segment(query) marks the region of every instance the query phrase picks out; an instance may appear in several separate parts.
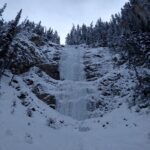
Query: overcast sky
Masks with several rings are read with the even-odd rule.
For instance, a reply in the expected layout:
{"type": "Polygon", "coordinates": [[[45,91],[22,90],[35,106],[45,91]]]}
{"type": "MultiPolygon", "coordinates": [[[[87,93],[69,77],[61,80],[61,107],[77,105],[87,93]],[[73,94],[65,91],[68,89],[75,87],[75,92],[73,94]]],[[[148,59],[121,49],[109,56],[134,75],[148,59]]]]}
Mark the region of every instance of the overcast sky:
{"type": "Polygon", "coordinates": [[[23,19],[27,17],[32,21],[38,22],[41,20],[43,25],[47,27],[51,27],[56,30],[57,30],[61,38],[61,43],[65,43],[65,39],[66,35],[70,30],[72,26],[72,24],[80,24],[80,25],[84,23],[88,25],[93,21],[95,23],[97,19],[101,17],[103,21],[109,21],[111,14],[113,14],[119,12],[124,3],[128,1],[129,0],[0,0],[0,6],[1,6],[5,3],[9,4],[8,5],[6,10],[4,14],[4,17],[8,20],[13,19],[16,15],[20,8],[22,8],[23,12],[22,17],[23,19]]]}

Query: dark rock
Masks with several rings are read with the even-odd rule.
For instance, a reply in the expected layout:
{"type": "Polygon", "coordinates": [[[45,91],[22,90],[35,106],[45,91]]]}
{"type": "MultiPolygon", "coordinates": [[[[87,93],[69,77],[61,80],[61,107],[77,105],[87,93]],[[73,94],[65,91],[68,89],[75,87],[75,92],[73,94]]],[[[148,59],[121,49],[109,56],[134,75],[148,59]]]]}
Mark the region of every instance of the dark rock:
{"type": "Polygon", "coordinates": [[[12,63],[10,66],[10,70],[15,74],[21,74],[26,72],[30,70],[29,69],[34,65],[32,64],[28,64],[25,62],[19,63],[19,65],[16,61],[16,63],[12,63]]]}
{"type": "Polygon", "coordinates": [[[107,126],[109,123],[110,122],[106,122],[107,126]]]}
{"type": "Polygon", "coordinates": [[[18,85],[16,88],[17,91],[20,91],[20,87],[18,85]]]}
{"type": "Polygon", "coordinates": [[[48,93],[43,90],[41,85],[36,85],[38,86],[35,86],[33,90],[32,90],[35,95],[41,100],[47,104],[52,108],[55,109],[56,107],[56,100],[55,96],[50,94],[51,93],[48,93]]]}
{"type": "Polygon", "coordinates": [[[60,77],[58,65],[48,64],[41,64],[43,65],[38,65],[38,67],[48,75],[57,80],[60,80],[60,77]]]}
{"type": "Polygon", "coordinates": [[[102,56],[98,54],[95,54],[94,57],[102,58],[102,56]]]}
{"type": "Polygon", "coordinates": [[[146,87],[148,88],[144,88],[143,93],[145,97],[150,97],[150,87],[146,87]]]}
{"type": "Polygon", "coordinates": [[[22,93],[17,97],[20,99],[24,99],[28,96],[26,94],[22,93]]]}
{"type": "Polygon", "coordinates": [[[120,106],[123,104],[121,103],[117,104],[120,106]]]}
{"type": "Polygon", "coordinates": [[[56,101],[55,96],[51,95],[47,93],[41,93],[43,94],[39,94],[38,97],[45,102],[51,107],[55,109],[56,101]]]}
{"type": "Polygon", "coordinates": [[[127,119],[125,118],[122,119],[125,121],[127,121],[127,119]]]}
{"type": "Polygon", "coordinates": [[[52,118],[48,118],[47,121],[47,125],[50,127],[54,127],[56,123],[56,120],[52,118]]]}
{"type": "Polygon", "coordinates": [[[28,79],[25,81],[27,85],[33,85],[34,81],[30,79],[28,79]]]}
{"type": "Polygon", "coordinates": [[[29,107],[26,112],[28,117],[32,117],[33,115],[32,111],[29,107]]]}
{"type": "Polygon", "coordinates": [[[17,84],[18,82],[18,81],[14,79],[11,81],[17,84]]]}
{"type": "Polygon", "coordinates": [[[60,56],[59,55],[55,55],[53,58],[54,61],[58,62],[60,60],[60,56]]]}
{"type": "Polygon", "coordinates": [[[107,91],[103,91],[102,94],[104,96],[110,96],[112,94],[107,91]]]}
{"type": "Polygon", "coordinates": [[[102,127],[105,127],[107,125],[103,124],[102,127]]]}
{"type": "Polygon", "coordinates": [[[64,120],[62,120],[58,121],[62,124],[64,124],[64,120]]]}
{"type": "Polygon", "coordinates": [[[99,101],[96,102],[96,108],[104,107],[105,106],[104,102],[103,102],[99,100],[99,101]]]}
{"type": "Polygon", "coordinates": [[[101,117],[103,117],[102,113],[100,116],[101,117]]]}
{"type": "Polygon", "coordinates": [[[111,59],[114,61],[115,65],[116,65],[120,66],[126,62],[126,59],[122,58],[124,57],[118,54],[117,54],[111,59]]]}
{"type": "Polygon", "coordinates": [[[138,105],[140,109],[148,108],[149,107],[149,103],[142,103],[144,104],[140,104],[138,105]]]}
{"type": "Polygon", "coordinates": [[[30,109],[33,111],[36,111],[36,109],[34,108],[30,109]]]}
{"type": "Polygon", "coordinates": [[[26,107],[30,105],[30,102],[23,100],[22,100],[21,104],[26,107]]]}
{"type": "Polygon", "coordinates": [[[150,83],[150,76],[146,75],[144,76],[146,77],[140,77],[140,79],[143,84],[147,84],[150,83]]]}

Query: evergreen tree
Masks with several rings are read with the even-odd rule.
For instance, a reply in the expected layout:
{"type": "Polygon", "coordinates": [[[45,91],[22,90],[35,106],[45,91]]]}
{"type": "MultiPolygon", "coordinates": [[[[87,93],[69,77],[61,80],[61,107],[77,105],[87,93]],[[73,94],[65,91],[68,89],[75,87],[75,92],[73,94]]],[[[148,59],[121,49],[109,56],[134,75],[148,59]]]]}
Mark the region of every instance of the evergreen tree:
{"type": "Polygon", "coordinates": [[[44,28],[41,24],[41,20],[36,26],[34,29],[34,32],[40,36],[43,36],[44,34],[44,28]]]}
{"type": "Polygon", "coordinates": [[[2,8],[0,8],[0,17],[2,17],[2,15],[7,6],[6,2],[2,8]]]}
{"type": "Polygon", "coordinates": [[[52,40],[53,38],[53,33],[54,35],[53,30],[54,29],[49,28],[47,32],[46,33],[47,38],[48,40],[52,40]]]}
{"type": "Polygon", "coordinates": [[[1,37],[0,44],[0,58],[4,57],[8,52],[9,50],[9,46],[11,45],[11,41],[12,42],[14,37],[15,37],[17,29],[17,26],[19,22],[21,16],[22,10],[22,8],[18,13],[15,19],[16,20],[14,20],[11,22],[6,34],[5,35],[1,37]]]}
{"type": "MultiPolygon", "coordinates": [[[[3,28],[4,21],[2,17],[2,15],[4,11],[7,6],[6,2],[4,5],[0,10],[0,36],[2,36],[3,28]]],[[[0,37],[0,39],[1,39],[1,38],[0,37]]]]}
{"type": "Polygon", "coordinates": [[[59,38],[58,34],[56,30],[53,35],[52,42],[57,43],[55,44],[60,44],[60,36],[59,38]]]}

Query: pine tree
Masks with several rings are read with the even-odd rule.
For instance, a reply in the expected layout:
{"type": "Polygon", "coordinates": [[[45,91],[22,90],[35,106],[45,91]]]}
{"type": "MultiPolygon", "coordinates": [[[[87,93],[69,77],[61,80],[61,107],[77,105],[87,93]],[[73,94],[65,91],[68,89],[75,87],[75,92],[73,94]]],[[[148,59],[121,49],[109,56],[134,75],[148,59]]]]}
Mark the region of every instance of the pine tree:
{"type": "Polygon", "coordinates": [[[9,50],[9,46],[10,46],[12,42],[14,37],[15,37],[17,29],[17,26],[19,22],[21,16],[22,10],[22,8],[18,13],[14,21],[12,21],[9,28],[8,29],[6,34],[2,37],[1,36],[0,45],[0,58],[4,57],[8,52],[9,50]]]}
{"type": "Polygon", "coordinates": [[[6,2],[4,5],[0,10],[0,17],[2,17],[2,15],[7,6],[6,2]]]}
{"type": "Polygon", "coordinates": [[[11,63],[11,57],[13,56],[14,52],[13,50],[13,52],[9,52],[11,43],[12,43],[14,37],[15,37],[17,29],[17,26],[19,22],[21,16],[22,10],[20,10],[17,15],[15,19],[16,20],[14,20],[11,22],[9,27],[7,31],[4,35],[4,36],[1,37],[0,44],[0,59],[3,59],[0,62],[1,62],[0,65],[0,79],[2,75],[7,67],[9,67],[10,61],[11,63]],[[7,54],[9,53],[12,53],[10,54],[9,55],[8,57],[7,54]]]}
{"type": "Polygon", "coordinates": [[[60,44],[60,39],[56,30],[52,36],[52,40],[51,41],[57,44],[60,44]]]}
{"type": "Polygon", "coordinates": [[[34,32],[40,36],[43,36],[44,34],[44,28],[41,24],[41,20],[36,26],[34,30],[34,32]]]}
{"type": "MultiPolygon", "coordinates": [[[[4,5],[0,10],[0,37],[3,35],[1,35],[3,31],[3,29],[4,21],[2,17],[2,15],[7,6],[6,2],[4,5]]],[[[1,41],[1,37],[0,39],[1,41]]]]}
{"type": "Polygon", "coordinates": [[[52,40],[53,36],[53,29],[49,28],[47,32],[46,33],[47,38],[48,40],[52,40]]]}

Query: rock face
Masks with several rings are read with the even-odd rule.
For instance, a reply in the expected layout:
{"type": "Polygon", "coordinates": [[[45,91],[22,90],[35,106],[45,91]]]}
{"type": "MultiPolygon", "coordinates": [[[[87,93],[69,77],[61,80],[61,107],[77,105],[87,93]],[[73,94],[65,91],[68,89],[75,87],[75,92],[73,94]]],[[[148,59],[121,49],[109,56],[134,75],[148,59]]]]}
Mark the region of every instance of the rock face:
{"type": "Polygon", "coordinates": [[[52,77],[53,79],[60,80],[60,77],[58,65],[48,64],[44,64],[37,66],[48,75],[52,77]]]}
{"type": "MultiPolygon", "coordinates": [[[[105,113],[110,111],[121,106],[124,101],[128,101],[128,104],[133,106],[132,102],[134,98],[134,94],[133,94],[136,87],[136,79],[134,70],[131,69],[127,67],[127,65],[126,61],[122,58],[120,54],[118,54],[114,55],[109,49],[105,48],[94,48],[91,50],[90,48],[86,48],[84,58],[84,69],[87,81],[93,82],[97,87],[98,93],[97,91],[98,95],[96,98],[95,94],[89,101],[87,105],[87,108],[90,113],[90,117],[96,116],[100,116],[97,112],[99,111],[103,116],[105,111],[105,113]]],[[[145,97],[149,97],[149,93],[148,86],[144,86],[147,88],[143,88],[143,92],[145,97]]],[[[148,78],[144,79],[144,78],[140,80],[143,84],[145,80],[147,84],[149,80],[148,78]]],[[[147,107],[148,105],[146,102],[144,106],[142,105],[142,107],[147,107]]],[[[143,104],[144,97],[143,99],[142,97],[142,104],[143,104]]]]}
{"type": "Polygon", "coordinates": [[[87,81],[93,81],[98,79],[108,73],[110,68],[112,68],[111,57],[111,56],[107,48],[93,48],[91,52],[90,48],[86,48],[86,51],[84,57],[84,67],[85,65],[84,69],[87,81]],[[103,51],[104,49],[106,53],[104,55],[103,51]]]}
{"type": "Polygon", "coordinates": [[[56,101],[55,96],[51,95],[47,93],[43,93],[41,94],[37,94],[37,97],[43,101],[47,104],[52,108],[55,109],[56,107],[56,101]]]}
{"type": "Polygon", "coordinates": [[[38,67],[54,79],[59,80],[59,74],[58,65],[59,67],[60,54],[61,46],[42,39],[36,34],[27,34],[27,33],[22,31],[21,33],[17,34],[17,35],[13,41],[10,48],[13,53],[11,55],[11,59],[9,58],[4,59],[10,64],[8,66],[12,73],[17,74],[21,74],[29,71],[29,69],[36,66],[37,67],[38,67]]]}
{"type": "Polygon", "coordinates": [[[46,91],[45,91],[43,86],[40,84],[39,84],[35,86],[32,91],[33,91],[34,94],[41,100],[47,104],[52,108],[55,109],[56,107],[56,100],[54,95],[52,95],[46,91]]]}

